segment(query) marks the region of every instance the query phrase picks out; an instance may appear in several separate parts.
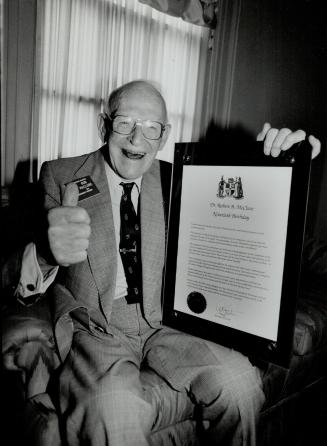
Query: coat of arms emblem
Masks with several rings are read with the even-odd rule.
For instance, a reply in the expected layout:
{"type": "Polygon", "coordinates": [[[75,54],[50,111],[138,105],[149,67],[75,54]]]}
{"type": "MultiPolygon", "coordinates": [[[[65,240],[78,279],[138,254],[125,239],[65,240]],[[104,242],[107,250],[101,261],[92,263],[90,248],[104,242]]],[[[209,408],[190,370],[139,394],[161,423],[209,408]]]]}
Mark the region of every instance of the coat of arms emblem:
{"type": "Polygon", "coordinates": [[[217,197],[221,198],[230,197],[237,199],[241,199],[244,198],[243,188],[242,183],[241,177],[229,178],[225,181],[224,176],[222,176],[221,179],[218,184],[217,197]]]}

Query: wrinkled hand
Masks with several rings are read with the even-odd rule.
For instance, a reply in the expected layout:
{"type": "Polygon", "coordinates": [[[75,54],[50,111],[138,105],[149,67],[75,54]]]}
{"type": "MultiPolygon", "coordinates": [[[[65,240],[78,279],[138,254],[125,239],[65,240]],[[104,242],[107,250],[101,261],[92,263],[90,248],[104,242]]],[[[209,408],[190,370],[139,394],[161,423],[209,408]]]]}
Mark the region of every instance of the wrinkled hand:
{"type": "Polygon", "coordinates": [[[78,202],[78,186],[74,183],[69,183],[66,188],[61,206],[51,209],[48,214],[48,220],[49,224],[48,233],[49,244],[52,254],[58,265],[67,266],[84,261],[87,256],[87,251],[89,244],[89,239],[91,231],[90,224],[90,217],[85,209],[77,206],[78,202]]]}
{"type": "MultiPolygon", "coordinates": [[[[288,150],[292,145],[301,141],[305,139],[306,133],[302,130],[298,130],[294,132],[287,128],[283,128],[279,130],[271,127],[270,123],[265,123],[261,131],[257,136],[257,141],[264,141],[264,153],[271,156],[276,157],[283,151],[288,150]]],[[[308,139],[312,147],[312,160],[320,153],[321,144],[319,140],[312,135],[309,135],[308,139]]]]}

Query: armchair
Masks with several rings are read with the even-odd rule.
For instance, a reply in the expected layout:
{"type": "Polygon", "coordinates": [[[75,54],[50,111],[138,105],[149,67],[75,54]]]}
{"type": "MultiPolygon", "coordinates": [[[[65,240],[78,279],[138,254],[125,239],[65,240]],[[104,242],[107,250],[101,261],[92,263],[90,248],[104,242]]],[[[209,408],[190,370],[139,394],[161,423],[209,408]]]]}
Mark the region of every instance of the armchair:
{"type": "MultiPolygon", "coordinates": [[[[266,401],[261,414],[258,427],[258,446],[265,446],[301,446],[322,444],[319,439],[327,419],[327,243],[312,241],[307,242],[304,258],[302,282],[296,319],[292,361],[289,369],[285,369],[272,364],[263,363],[259,365],[261,372],[266,401]]],[[[7,301],[3,306],[3,336],[2,347],[4,367],[3,371],[4,399],[2,405],[6,408],[4,426],[14,445],[23,443],[32,446],[61,446],[65,444],[60,436],[60,421],[56,409],[56,402],[50,398],[49,391],[52,384],[52,377],[61,365],[54,340],[48,299],[44,297],[31,307],[24,307],[13,299],[7,301]]],[[[195,421],[189,419],[152,434],[153,444],[160,446],[177,445],[201,445],[195,421]]],[[[144,368],[141,374],[145,388],[162,379],[153,372],[144,368]]]]}

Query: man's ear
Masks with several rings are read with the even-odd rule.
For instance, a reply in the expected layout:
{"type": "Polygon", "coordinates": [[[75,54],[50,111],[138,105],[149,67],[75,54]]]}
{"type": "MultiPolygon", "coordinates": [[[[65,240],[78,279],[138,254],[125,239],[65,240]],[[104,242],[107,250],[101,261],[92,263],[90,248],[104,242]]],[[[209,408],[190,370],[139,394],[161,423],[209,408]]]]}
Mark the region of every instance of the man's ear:
{"type": "Polygon", "coordinates": [[[104,112],[105,113],[100,113],[98,116],[98,122],[97,122],[100,135],[101,139],[104,143],[108,143],[109,135],[111,127],[111,122],[108,115],[104,112]]]}
{"type": "Polygon", "coordinates": [[[171,126],[170,124],[166,124],[165,127],[165,129],[163,133],[160,141],[160,145],[158,150],[162,150],[167,140],[171,130],[171,126]]]}

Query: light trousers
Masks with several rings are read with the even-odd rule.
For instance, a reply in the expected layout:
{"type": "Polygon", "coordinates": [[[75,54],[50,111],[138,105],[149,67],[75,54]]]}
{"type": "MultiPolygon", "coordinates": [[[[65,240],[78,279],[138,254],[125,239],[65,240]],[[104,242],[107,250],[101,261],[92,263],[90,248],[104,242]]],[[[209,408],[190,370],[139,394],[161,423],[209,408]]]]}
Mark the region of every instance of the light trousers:
{"type": "Polygon", "coordinates": [[[69,446],[136,446],[155,445],[152,433],[167,426],[193,417],[194,402],[203,406],[203,418],[208,421],[205,445],[255,445],[256,422],[264,400],[259,370],[253,366],[246,357],[235,351],[166,327],[159,329],[152,329],[143,318],[138,305],[129,305],[128,318],[124,318],[125,304],[116,302],[112,315],[112,335],[96,330],[90,330],[81,324],[76,324],[72,347],[59,378],[60,407],[63,423],[63,434],[69,446]],[[162,378],[152,386],[145,386],[139,377],[141,367],[149,367],[162,378]]]}

